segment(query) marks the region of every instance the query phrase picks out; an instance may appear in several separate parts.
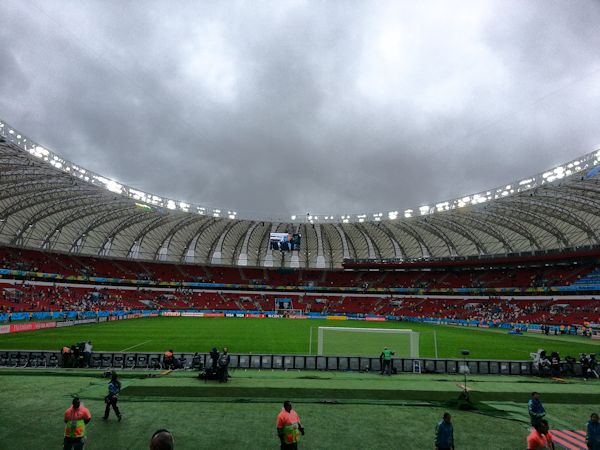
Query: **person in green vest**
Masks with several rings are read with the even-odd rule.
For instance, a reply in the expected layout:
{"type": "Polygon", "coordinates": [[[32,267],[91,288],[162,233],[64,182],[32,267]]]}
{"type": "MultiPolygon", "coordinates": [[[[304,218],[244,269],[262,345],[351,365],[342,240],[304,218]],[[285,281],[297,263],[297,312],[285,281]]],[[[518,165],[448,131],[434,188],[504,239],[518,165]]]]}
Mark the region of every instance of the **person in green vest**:
{"type": "Polygon", "coordinates": [[[88,409],[82,405],[79,398],[75,397],[72,401],[72,406],[66,410],[64,415],[65,429],[63,450],[83,450],[85,444],[86,426],[91,421],[91,415],[88,409]]]}
{"type": "Polygon", "coordinates": [[[380,356],[381,368],[381,376],[386,372],[388,376],[391,375],[392,369],[392,356],[396,354],[387,347],[385,347],[380,356]]]}
{"type": "Polygon", "coordinates": [[[293,409],[291,401],[287,400],[283,404],[283,408],[277,417],[276,425],[277,427],[277,432],[280,442],[280,450],[298,450],[298,444],[301,435],[303,436],[305,432],[297,412],[293,409]]]}

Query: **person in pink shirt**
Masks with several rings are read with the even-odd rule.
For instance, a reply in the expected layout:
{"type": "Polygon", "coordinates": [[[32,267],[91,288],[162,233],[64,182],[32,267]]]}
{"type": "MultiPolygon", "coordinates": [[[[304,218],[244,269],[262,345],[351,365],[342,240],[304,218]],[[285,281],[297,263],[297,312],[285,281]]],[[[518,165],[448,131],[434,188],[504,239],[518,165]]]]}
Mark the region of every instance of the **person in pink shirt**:
{"type": "Polygon", "coordinates": [[[552,437],[552,435],[549,430],[548,420],[542,419],[534,424],[534,430],[530,434],[527,439],[527,450],[554,450],[555,448],[552,437]]]}
{"type": "Polygon", "coordinates": [[[277,418],[277,432],[281,445],[281,450],[293,450],[297,449],[298,442],[300,438],[300,435],[304,435],[304,430],[299,417],[295,410],[292,409],[292,405],[290,401],[285,401],[283,405],[284,406],[277,418]]]}
{"type": "Polygon", "coordinates": [[[64,419],[65,425],[63,450],[83,450],[85,442],[86,430],[86,425],[91,421],[91,415],[88,409],[82,405],[79,398],[75,397],[72,402],[72,406],[67,409],[64,415],[64,419]]]}

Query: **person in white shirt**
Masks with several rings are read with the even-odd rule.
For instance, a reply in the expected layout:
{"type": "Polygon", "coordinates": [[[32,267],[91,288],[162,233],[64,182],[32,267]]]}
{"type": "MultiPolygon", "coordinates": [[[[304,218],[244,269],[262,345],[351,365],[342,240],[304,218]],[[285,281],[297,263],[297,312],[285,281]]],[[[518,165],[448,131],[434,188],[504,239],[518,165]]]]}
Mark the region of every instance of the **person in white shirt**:
{"type": "Polygon", "coordinates": [[[84,345],[84,366],[86,367],[90,367],[91,363],[91,358],[93,346],[91,341],[87,341],[84,345]]]}

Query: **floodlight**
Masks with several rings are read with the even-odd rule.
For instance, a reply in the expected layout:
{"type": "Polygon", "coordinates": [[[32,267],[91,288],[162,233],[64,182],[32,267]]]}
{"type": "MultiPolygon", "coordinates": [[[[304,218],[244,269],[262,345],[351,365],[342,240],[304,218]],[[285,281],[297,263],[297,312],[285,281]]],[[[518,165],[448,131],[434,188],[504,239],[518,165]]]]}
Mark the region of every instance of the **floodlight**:
{"type": "Polygon", "coordinates": [[[296,215],[292,215],[291,218],[291,220],[296,220],[296,215]]]}

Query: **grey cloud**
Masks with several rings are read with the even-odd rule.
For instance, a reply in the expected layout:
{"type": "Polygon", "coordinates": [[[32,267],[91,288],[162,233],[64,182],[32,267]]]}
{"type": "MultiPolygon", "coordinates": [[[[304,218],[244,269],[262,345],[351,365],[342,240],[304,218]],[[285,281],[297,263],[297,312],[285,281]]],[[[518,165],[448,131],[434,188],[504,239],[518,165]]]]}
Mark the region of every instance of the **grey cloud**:
{"type": "Polygon", "coordinates": [[[409,208],[487,189],[537,172],[600,147],[598,99],[600,91],[596,53],[600,45],[600,12],[597,2],[577,2],[575,7],[562,2],[532,1],[455,3],[455,16],[436,17],[451,6],[446,2],[412,4],[351,2],[267,2],[258,7],[255,3],[192,2],[188,3],[145,2],[143,9],[138,3],[108,2],[39,2],[28,6],[11,0],[0,18],[0,62],[0,117],[58,153],[90,169],[145,190],[165,196],[243,212],[273,213],[356,213],[409,208]]]}

